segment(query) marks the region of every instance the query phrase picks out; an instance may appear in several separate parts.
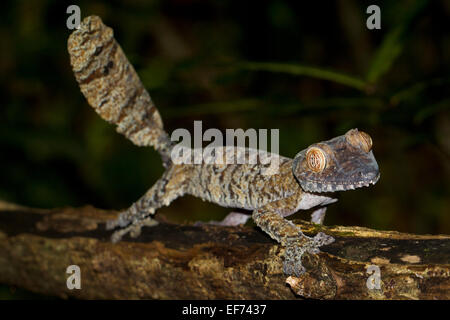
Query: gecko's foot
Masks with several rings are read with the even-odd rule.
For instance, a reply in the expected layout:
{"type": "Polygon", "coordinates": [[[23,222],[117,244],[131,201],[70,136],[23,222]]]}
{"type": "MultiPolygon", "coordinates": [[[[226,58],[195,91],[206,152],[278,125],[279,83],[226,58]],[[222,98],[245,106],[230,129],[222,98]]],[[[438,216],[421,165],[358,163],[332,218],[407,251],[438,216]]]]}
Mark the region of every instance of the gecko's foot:
{"type": "Polygon", "coordinates": [[[146,208],[145,210],[139,207],[137,203],[133,203],[127,210],[121,212],[116,219],[112,220],[108,220],[106,223],[106,230],[110,230],[114,229],[118,227],[123,228],[131,224],[133,224],[141,220],[143,220],[150,215],[151,215],[156,211],[152,208],[146,208]]]}
{"type": "Polygon", "coordinates": [[[251,216],[250,215],[238,212],[231,212],[221,221],[214,221],[204,222],[198,221],[194,223],[195,226],[208,225],[230,226],[236,226],[243,225],[249,220],[251,216]]]}
{"type": "Polygon", "coordinates": [[[312,238],[306,236],[302,234],[299,239],[292,239],[287,241],[284,258],[283,268],[283,272],[288,275],[294,275],[298,277],[304,273],[305,269],[302,264],[302,257],[305,252],[316,254],[320,252],[319,247],[329,244],[335,241],[334,238],[320,231],[317,235],[312,238]]]}
{"type": "Polygon", "coordinates": [[[326,207],[321,207],[323,208],[316,209],[311,215],[311,222],[314,223],[319,224],[323,224],[326,214],[326,207]]]}
{"type": "Polygon", "coordinates": [[[130,208],[124,211],[120,212],[117,218],[113,220],[108,220],[106,223],[106,230],[110,230],[114,229],[118,227],[123,228],[130,224],[132,221],[131,217],[136,216],[138,216],[139,213],[137,209],[135,204],[133,204],[130,208]]]}
{"type": "Polygon", "coordinates": [[[128,223],[123,219],[122,212],[117,219],[111,220],[106,221],[106,230],[112,230],[118,227],[125,227],[128,223]]]}
{"type": "Polygon", "coordinates": [[[128,226],[114,232],[111,237],[111,242],[115,243],[119,242],[122,238],[125,235],[129,233],[131,238],[138,238],[141,233],[141,228],[145,226],[149,226],[149,227],[158,225],[160,223],[151,217],[146,217],[146,218],[139,220],[138,220],[134,222],[128,226]]]}

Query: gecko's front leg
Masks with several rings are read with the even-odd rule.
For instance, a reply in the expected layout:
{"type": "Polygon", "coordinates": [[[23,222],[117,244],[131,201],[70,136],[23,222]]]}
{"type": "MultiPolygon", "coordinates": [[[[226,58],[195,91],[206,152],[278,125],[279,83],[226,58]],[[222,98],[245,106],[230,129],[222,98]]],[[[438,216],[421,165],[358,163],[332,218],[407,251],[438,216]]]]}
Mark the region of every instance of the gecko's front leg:
{"type": "Polygon", "coordinates": [[[313,237],[306,236],[299,227],[283,217],[296,212],[301,199],[301,192],[300,192],[289,197],[272,202],[254,211],[252,217],[257,225],[274,239],[286,247],[284,258],[283,270],[285,274],[300,276],[305,270],[301,262],[302,256],[305,252],[314,253],[318,253],[321,246],[331,244],[335,239],[321,232],[313,237]]]}
{"type": "Polygon", "coordinates": [[[119,242],[123,236],[128,233],[134,238],[139,236],[143,226],[153,226],[159,224],[156,220],[152,218],[156,210],[171,203],[171,202],[185,193],[186,186],[184,182],[184,176],[182,171],[178,168],[170,167],[164,174],[139,200],[134,203],[126,210],[120,213],[117,219],[108,221],[106,225],[106,229],[110,230],[120,226],[120,229],[114,232],[111,238],[112,242],[119,242]]]}

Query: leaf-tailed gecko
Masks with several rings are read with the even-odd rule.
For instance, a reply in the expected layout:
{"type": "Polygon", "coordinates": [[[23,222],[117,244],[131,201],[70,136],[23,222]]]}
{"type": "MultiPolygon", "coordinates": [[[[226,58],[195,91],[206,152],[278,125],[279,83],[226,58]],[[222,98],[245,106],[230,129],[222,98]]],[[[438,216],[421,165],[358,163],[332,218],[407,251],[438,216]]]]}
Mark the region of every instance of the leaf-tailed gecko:
{"type": "Polygon", "coordinates": [[[176,164],[170,159],[174,146],[163,126],[160,115],[134,69],[114,38],[112,29],[104,25],[99,17],[91,16],[84,19],[79,28],[69,36],[68,47],[72,68],[81,90],[88,102],[103,119],[117,125],[117,131],[139,146],[153,146],[161,155],[166,170],[161,178],[136,202],[119,214],[118,218],[107,223],[107,229],[121,228],[112,234],[112,242],[118,241],[127,233],[134,237],[138,237],[142,226],[157,224],[152,217],[157,209],[168,205],[177,198],[188,194],[227,207],[251,210],[254,222],[272,238],[286,247],[284,266],[284,273],[299,275],[304,271],[300,258],[304,252],[318,253],[320,246],[334,242],[333,238],[321,232],[312,238],[304,235],[300,228],[285,218],[299,210],[320,207],[313,215],[314,221],[321,222],[324,216],[325,206],[336,201],[331,195],[334,191],[345,191],[376,183],[379,178],[379,168],[372,151],[372,141],[369,135],[356,129],[350,130],[344,135],[312,145],[297,154],[294,159],[278,156],[279,172],[271,175],[263,174],[267,167],[261,164],[214,164],[203,162],[199,164],[176,164]]]}

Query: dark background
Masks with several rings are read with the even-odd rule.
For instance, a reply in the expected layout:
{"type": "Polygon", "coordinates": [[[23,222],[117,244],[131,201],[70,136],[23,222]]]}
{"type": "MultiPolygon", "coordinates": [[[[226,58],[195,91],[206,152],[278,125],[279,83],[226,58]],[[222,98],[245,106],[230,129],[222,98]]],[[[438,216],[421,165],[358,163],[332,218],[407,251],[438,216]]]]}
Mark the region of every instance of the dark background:
{"type": "MultiPolygon", "coordinates": [[[[96,114],[83,97],[72,73],[67,52],[67,39],[70,33],[66,26],[68,4],[79,4],[83,18],[93,14],[100,16],[105,24],[113,28],[117,40],[136,69],[158,108],[169,133],[178,128],[193,129],[193,120],[202,120],[204,131],[208,128],[280,128],[280,154],[291,157],[310,144],[344,134],[348,129],[356,127],[370,134],[374,142],[374,152],[381,170],[381,180],[373,187],[340,193],[339,202],[329,207],[325,224],[353,225],[415,233],[450,233],[449,197],[450,157],[450,62],[450,1],[312,1],[212,1],[180,0],[158,1],[42,1],[14,1],[3,3],[0,24],[1,49],[0,54],[0,199],[28,206],[46,208],[91,204],[101,208],[122,209],[134,202],[156,181],[163,171],[159,156],[153,149],[136,147],[96,114]],[[376,3],[381,7],[381,30],[366,29],[366,6],[376,3]]],[[[188,196],[159,211],[171,221],[187,222],[222,218],[230,211],[188,196]]],[[[310,218],[303,211],[295,217],[310,218]]]]}

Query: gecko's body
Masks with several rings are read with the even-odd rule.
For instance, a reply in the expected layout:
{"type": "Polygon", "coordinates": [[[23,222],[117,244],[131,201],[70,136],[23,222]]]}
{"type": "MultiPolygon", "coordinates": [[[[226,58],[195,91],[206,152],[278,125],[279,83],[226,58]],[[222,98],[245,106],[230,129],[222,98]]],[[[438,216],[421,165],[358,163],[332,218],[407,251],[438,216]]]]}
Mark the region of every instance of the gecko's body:
{"type": "MultiPolygon", "coordinates": [[[[175,164],[171,159],[173,144],[164,130],[160,115],[131,65],[113,36],[112,30],[104,25],[98,17],[87,17],[69,39],[68,46],[74,73],[82,91],[91,106],[106,120],[117,125],[117,130],[138,146],[153,146],[161,154],[166,171],[160,179],[135,203],[107,225],[109,229],[120,227],[112,236],[112,241],[118,241],[128,232],[133,236],[138,236],[142,226],[156,224],[151,217],[159,207],[168,205],[178,197],[188,194],[225,207],[245,209],[253,212],[252,217],[257,225],[274,239],[287,247],[284,271],[289,274],[302,273],[301,256],[305,251],[318,252],[318,247],[334,240],[321,232],[313,238],[306,237],[298,227],[284,217],[303,209],[321,207],[336,201],[329,195],[333,192],[353,189],[375,183],[379,177],[378,166],[371,150],[372,142],[368,135],[355,129],[348,131],[345,135],[313,145],[302,151],[293,159],[273,155],[270,162],[251,164],[213,164],[204,160],[201,164],[175,164]],[[267,173],[275,160],[278,170],[272,174],[267,173]]],[[[234,147],[230,152],[243,151],[234,147]]]]}

